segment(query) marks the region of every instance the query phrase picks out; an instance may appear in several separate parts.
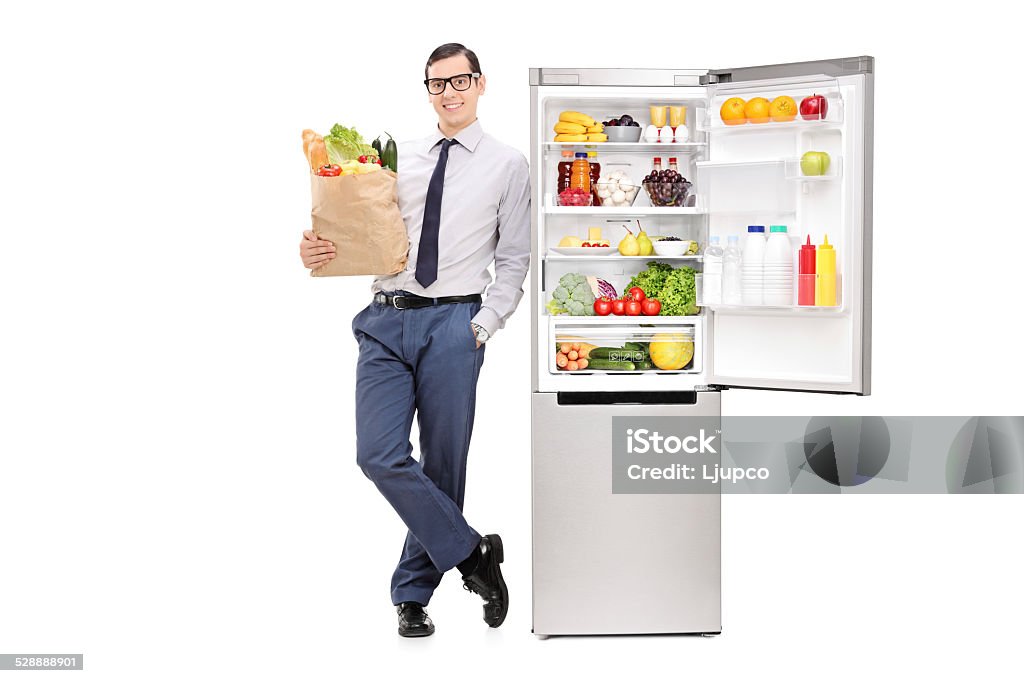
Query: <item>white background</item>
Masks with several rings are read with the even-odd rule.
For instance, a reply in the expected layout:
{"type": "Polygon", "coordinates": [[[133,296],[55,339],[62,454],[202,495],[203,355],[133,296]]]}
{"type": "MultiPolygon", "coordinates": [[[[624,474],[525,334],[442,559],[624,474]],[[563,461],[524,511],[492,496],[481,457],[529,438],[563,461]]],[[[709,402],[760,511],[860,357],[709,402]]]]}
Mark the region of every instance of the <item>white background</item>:
{"type": "Polygon", "coordinates": [[[449,574],[430,606],[438,634],[415,642],[398,638],[387,588],[405,528],[353,462],[354,345],[349,320],[367,301],[369,279],[309,279],[296,252],[310,203],[299,131],[344,121],[371,138],[385,129],[400,139],[426,134],[436,121],[420,82],[424,60],[436,44],[459,40],[478,51],[489,86],[479,108],[484,130],[527,152],[528,66],[719,68],[868,54],[876,57],[873,395],[865,398],[730,390],[724,397],[725,414],[1022,415],[1020,332],[1021,217],[1019,35],[995,3],[932,3],[925,15],[889,1],[852,3],[555,3],[419,5],[332,2],[271,11],[256,3],[22,3],[1,13],[0,334],[0,652],[84,652],[87,680],[386,680],[409,676],[429,680],[645,676],[857,680],[901,675],[986,678],[1019,664],[1024,562],[1021,497],[728,496],[724,502],[724,634],[717,638],[573,638],[538,641],[529,632],[529,300],[487,347],[465,509],[474,527],[504,536],[513,607],[503,628],[486,628],[479,603],[449,574]]]}

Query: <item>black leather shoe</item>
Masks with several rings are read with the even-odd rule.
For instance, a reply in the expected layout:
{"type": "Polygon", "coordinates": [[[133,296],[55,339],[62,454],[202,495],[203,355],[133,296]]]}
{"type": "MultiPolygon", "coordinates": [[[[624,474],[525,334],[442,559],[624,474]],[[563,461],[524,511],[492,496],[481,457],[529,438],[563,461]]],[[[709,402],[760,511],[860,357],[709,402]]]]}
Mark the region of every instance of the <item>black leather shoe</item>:
{"type": "Polygon", "coordinates": [[[425,611],[423,606],[415,602],[404,602],[396,606],[399,621],[398,632],[401,637],[419,637],[428,636],[434,633],[434,625],[425,611]]]}
{"type": "Polygon", "coordinates": [[[501,537],[495,533],[481,538],[479,547],[481,555],[477,569],[471,574],[463,577],[465,589],[480,595],[484,600],[484,620],[491,628],[498,628],[503,622],[507,614],[509,603],[509,594],[499,566],[504,561],[501,537]]]}

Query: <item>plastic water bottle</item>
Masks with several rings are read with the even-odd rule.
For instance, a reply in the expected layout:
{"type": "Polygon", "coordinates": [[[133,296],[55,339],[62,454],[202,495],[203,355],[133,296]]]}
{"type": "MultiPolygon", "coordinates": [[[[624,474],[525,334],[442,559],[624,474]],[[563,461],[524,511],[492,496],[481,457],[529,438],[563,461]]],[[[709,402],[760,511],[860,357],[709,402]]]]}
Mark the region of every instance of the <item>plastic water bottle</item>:
{"type": "Polygon", "coordinates": [[[712,236],[708,245],[705,249],[703,256],[703,295],[704,303],[708,305],[717,305],[722,303],[723,285],[723,259],[724,251],[719,244],[719,236],[712,236]]]}
{"type": "Polygon", "coordinates": [[[742,304],[741,285],[741,254],[739,248],[739,235],[730,235],[727,239],[727,245],[724,251],[723,259],[722,302],[726,305],[738,305],[742,304]]]}
{"type": "Polygon", "coordinates": [[[750,225],[747,230],[747,237],[742,251],[741,272],[741,292],[743,305],[751,305],[758,306],[763,304],[763,298],[764,278],[763,269],[766,244],[763,225],[750,225]]]}

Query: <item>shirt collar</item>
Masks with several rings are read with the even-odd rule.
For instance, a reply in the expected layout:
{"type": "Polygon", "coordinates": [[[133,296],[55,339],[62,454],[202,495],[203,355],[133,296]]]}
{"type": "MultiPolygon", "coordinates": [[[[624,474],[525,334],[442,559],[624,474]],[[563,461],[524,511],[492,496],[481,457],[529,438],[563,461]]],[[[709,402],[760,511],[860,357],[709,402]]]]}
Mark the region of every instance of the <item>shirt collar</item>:
{"type": "MultiPolygon", "coordinates": [[[[458,133],[455,137],[460,145],[473,152],[484,135],[479,119],[478,119],[458,133]]],[[[432,149],[439,142],[447,138],[443,134],[438,127],[430,137],[430,148],[432,149]]]]}

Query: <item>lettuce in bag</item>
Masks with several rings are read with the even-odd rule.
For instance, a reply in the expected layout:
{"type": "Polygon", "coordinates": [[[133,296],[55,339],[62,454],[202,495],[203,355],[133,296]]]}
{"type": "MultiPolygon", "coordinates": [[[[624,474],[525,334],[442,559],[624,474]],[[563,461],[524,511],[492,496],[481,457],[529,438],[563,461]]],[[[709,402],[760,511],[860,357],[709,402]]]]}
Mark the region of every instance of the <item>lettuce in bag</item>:
{"type": "Polygon", "coordinates": [[[345,161],[358,159],[361,155],[371,155],[376,156],[376,152],[361,136],[354,128],[348,128],[336,123],[331,129],[330,133],[323,138],[330,163],[340,165],[345,161]]]}

